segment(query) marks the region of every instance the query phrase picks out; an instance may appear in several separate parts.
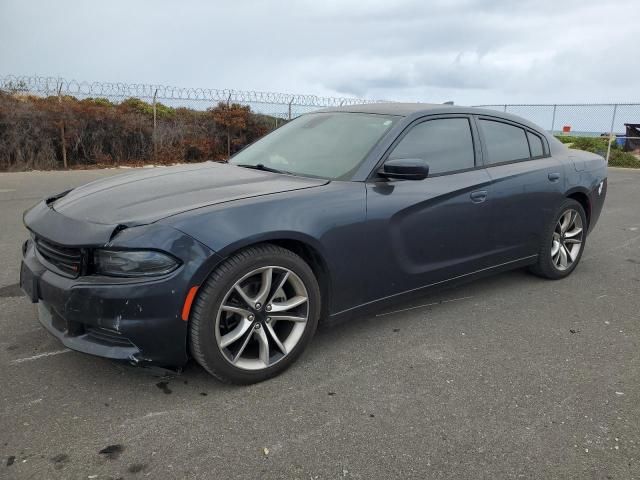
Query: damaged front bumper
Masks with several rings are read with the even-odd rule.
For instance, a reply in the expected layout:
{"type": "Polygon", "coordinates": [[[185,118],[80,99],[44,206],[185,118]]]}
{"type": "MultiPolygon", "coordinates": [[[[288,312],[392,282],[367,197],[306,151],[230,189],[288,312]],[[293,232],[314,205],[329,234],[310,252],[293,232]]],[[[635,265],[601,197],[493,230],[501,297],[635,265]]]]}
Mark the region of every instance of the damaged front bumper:
{"type": "MultiPolygon", "coordinates": [[[[20,285],[32,302],[38,303],[39,322],[68,348],[93,355],[135,363],[151,363],[165,367],[181,367],[188,361],[188,322],[182,319],[182,312],[188,290],[202,282],[210,269],[219,259],[212,251],[184,233],[167,226],[149,225],[124,229],[115,235],[105,230],[105,235],[96,246],[108,246],[118,248],[152,248],[169,252],[183,263],[173,272],[157,277],[135,278],[120,278],[84,273],[74,276],[65,275],[51,266],[41,254],[34,240],[28,240],[23,247],[23,258],[20,275],[20,285]]],[[[40,224],[24,222],[35,236],[47,238],[63,231],[67,218],[50,209],[58,224],[58,231],[50,232],[40,224]]],[[[77,230],[75,240],[87,244],[77,230]]],[[[86,245],[81,251],[89,252],[91,247],[86,245]]]]}
{"type": "Polygon", "coordinates": [[[48,305],[43,302],[38,302],[38,314],[40,323],[65,346],[73,350],[106,358],[133,362],[138,363],[141,350],[127,337],[116,331],[101,327],[91,327],[85,324],[76,324],[74,333],[69,327],[72,323],[62,317],[48,305]]]}
{"type": "Polygon", "coordinates": [[[104,279],[92,278],[67,278],[47,269],[39,260],[33,242],[29,241],[25,249],[20,278],[21,287],[33,302],[37,302],[40,323],[68,348],[90,354],[134,363],[151,362],[166,366],[181,366],[187,362],[187,323],[179,317],[184,299],[183,293],[185,285],[179,274],[144,282],[104,283],[104,279]]]}

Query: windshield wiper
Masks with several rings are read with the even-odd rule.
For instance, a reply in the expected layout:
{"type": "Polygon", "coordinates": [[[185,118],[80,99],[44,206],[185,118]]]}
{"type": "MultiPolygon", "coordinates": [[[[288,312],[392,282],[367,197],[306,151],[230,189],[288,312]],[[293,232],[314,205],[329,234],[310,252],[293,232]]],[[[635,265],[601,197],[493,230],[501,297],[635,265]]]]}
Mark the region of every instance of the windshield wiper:
{"type": "Polygon", "coordinates": [[[253,169],[270,172],[274,173],[287,174],[293,175],[290,171],[281,170],[266,166],[264,164],[260,163],[255,165],[247,164],[236,164],[236,166],[246,168],[253,169]]]}

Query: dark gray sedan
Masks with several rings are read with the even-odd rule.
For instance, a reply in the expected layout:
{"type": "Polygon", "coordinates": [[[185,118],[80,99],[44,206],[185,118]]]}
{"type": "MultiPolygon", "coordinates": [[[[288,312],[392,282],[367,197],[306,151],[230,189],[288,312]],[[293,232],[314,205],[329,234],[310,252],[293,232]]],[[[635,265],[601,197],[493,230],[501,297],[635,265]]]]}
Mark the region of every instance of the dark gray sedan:
{"type": "Polygon", "coordinates": [[[595,226],[603,206],[607,185],[607,168],[602,156],[568,149],[540,128],[516,116],[472,108],[419,104],[379,104],[326,110],[297,118],[237,154],[227,164],[207,163],[139,171],[97,181],[42,201],[24,214],[24,222],[32,237],[24,244],[20,285],[38,306],[41,324],[71,349],[133,363],[180,367],[192,356],[208,371],[221,380],[244,384],[264,380],[286,369],[309,344],[320,319],[344,317],[433,289],[509,269],[524,267],[545,278],[560,279],[570,274],[580,261],[588,234],[595,226]]]}

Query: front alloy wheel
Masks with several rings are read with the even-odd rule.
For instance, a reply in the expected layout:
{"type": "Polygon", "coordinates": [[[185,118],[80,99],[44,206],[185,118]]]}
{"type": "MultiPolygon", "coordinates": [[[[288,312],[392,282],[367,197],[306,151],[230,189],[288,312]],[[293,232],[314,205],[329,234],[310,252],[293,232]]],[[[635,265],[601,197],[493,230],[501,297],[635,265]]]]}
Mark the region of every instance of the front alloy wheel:
{"type": "Polygon", "coordinates": [[[216,318],[216,343],[227,360],[236,367],[248,370],[260,370],[271,366],[282,360],[287,354],[293,350],[303,336],[308,318],[309,310],[307,290],[299,276],[289,269],[278,266],[268,266],[253,270],[237,281],[224,297],[216,318]]]}
{"type": "Polygon", "coordinates": [[[265,244],[246,249],[230,257],[218,267],[201,287],[193,307],[190,320],[190,348],[195,359],[210,373],[220,380],[232,383],[255,383],[271,377],[281,372],[297,359],[311,339],[316,329],[320,312],[320,291],[317,280],[310,266],[299,256],[291,251],[275,245],[265,244]]]}

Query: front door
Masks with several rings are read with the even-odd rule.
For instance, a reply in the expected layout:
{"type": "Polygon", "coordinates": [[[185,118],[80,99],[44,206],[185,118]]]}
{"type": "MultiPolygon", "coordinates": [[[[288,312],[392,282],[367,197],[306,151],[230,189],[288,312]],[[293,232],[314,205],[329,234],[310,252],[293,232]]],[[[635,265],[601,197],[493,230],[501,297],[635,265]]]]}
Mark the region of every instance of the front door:
{"type": "Polygon", "coordinates": [[[442,117],[430,117],[411,126],[396,143],[387,159],[406,158],[422,158],[429,164],[430,175],[424,180],[390,180],[379,178],[367,183],[367,219],[369,236],[363,241],[372,243],[377,254],[366,270],[375,272],[368,281],[368,301],[390,296],[464,275],[490,266],[487,259],[491,246],[489,241],[490,199],[490,178],[480,161],[480,149],[471,119],[463,115],[442,117]]]}

